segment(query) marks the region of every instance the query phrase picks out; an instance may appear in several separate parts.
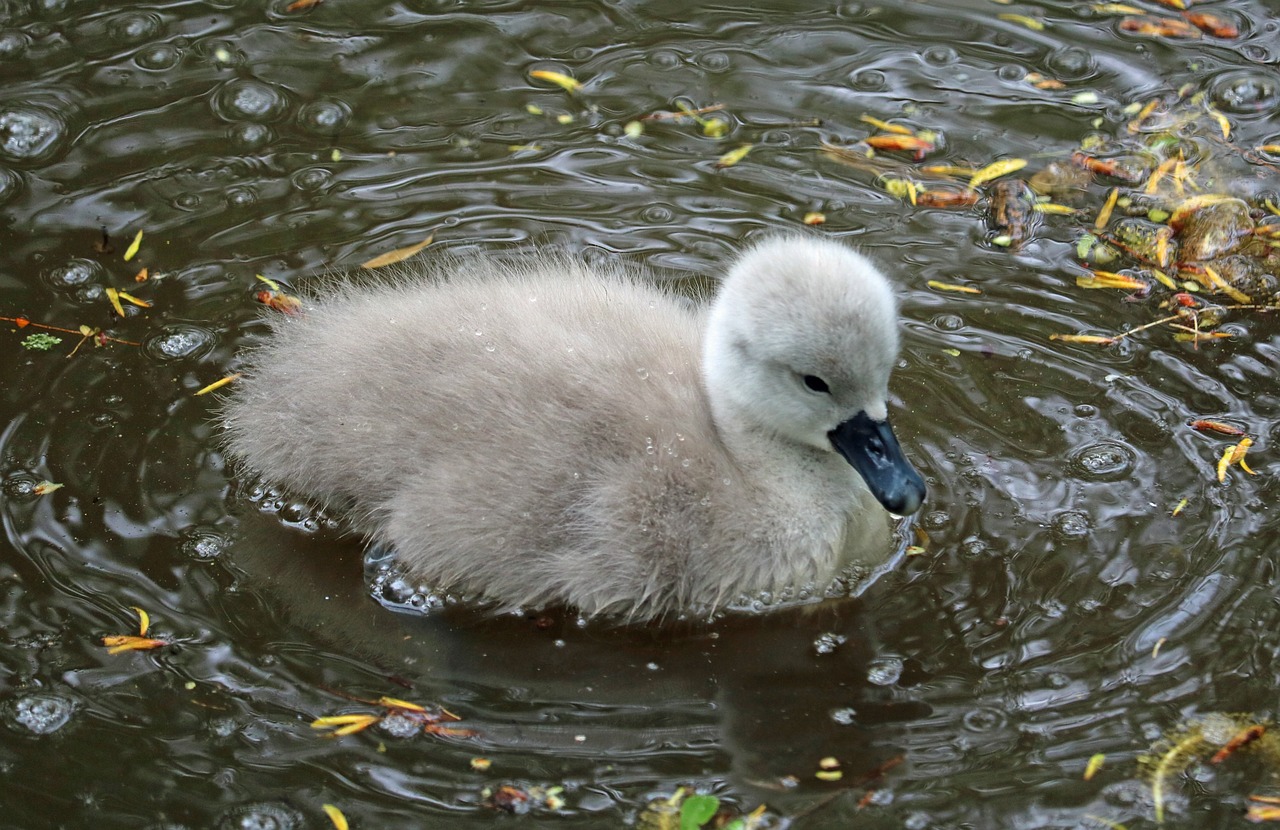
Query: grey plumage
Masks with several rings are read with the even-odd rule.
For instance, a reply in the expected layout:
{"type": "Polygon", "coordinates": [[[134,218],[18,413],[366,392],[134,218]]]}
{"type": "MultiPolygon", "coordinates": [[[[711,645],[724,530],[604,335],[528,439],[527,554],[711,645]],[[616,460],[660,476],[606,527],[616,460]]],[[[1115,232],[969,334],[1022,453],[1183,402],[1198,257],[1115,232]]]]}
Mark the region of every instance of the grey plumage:
{"type": "Polygon", "coordinates": [[[389,281],[342,286],[295,316],[278,315],[225,408],[230,451],[273,482],[346,509],[356,529],[394,548],[405,571],[437,588],[484,595],[515,607],[565,602],[589,614],[611,612],[639,620],[683,611],[706,612],[748,593],[806,586],[820,590],[852,559],[875,563],[889,555],[887,516],[853,467],[832,448],[831,430],[859,411],[884,421],[889,372],[898,350],[895,302],[887,283],[868,261],[840,244],[810,236],[767,240],[739,258],[709,310],[619,270],[591,268],[562,256],[479,260],[404,271],[389,281]],[[806,389],[805,376],[821,376],[830,392],[806,389]]]}

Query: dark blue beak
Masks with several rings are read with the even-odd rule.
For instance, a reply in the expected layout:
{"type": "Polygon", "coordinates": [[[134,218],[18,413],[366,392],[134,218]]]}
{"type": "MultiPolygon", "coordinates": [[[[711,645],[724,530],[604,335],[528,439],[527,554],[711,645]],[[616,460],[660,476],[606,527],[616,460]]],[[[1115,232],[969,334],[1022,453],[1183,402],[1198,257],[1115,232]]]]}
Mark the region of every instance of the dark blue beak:
{"type": "Polygon", "coordinates": [[[876,499],[891,513],[904,516],[916,512],[921,506],[926,494],[926,486],[922,477],[906,459],[888,421],[873,421],[864,411],[827,433],[832,445],[859,473],[876,499]]]}

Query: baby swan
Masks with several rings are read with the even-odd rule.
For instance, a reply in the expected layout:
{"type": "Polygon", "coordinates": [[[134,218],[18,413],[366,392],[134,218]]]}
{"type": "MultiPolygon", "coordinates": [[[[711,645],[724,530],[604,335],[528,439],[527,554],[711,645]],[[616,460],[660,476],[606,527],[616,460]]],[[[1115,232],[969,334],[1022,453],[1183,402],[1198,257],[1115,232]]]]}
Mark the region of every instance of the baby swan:
{"type": "Polygon", "coordinates": [[[349,511],[355,528],[394,550],[405,573],[438,589],[481,595],[515,607],[563,602],[587,614],[616,613],[637,621],[680,612],[706,613],[745,594],[809,586],[821,591],[849,562],[881,563],[890,554],[886,510],[906,515],[921,507],[925,482],[906,460],[887,421],[887,386],[899,346],[896,302],[887,281],[867,259],[833,240],[790,236],[763,241],[739,256],[708,310],[619,271],[602,271],[556,256],[446,264],[434,271],[406,273],[390,284],[349,286],[294,316],[280,315],[225,410],[230,452],[271,480],[349,511]]]}

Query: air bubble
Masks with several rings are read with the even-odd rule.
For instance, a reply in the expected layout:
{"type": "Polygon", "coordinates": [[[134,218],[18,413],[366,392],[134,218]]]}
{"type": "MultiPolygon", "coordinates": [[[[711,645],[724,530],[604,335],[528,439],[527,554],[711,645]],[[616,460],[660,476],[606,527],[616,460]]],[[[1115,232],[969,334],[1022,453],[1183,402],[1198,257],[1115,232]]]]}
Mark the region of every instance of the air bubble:
{"type": "Polygon", "coordinates": [[[1068,468],[1079,477],[1090,480],[1107,482],[1120,480],[1128,476],[1132,470],[1135,462],[1134,454],[1127,446],[1113,441],[1101,441],[1078,451],[1069,458],[1068,468]]]}
{"type": "Polygon", "coordinates": [[[298,121],[300,126],[307,131],[324,136],[333,136],[346,126],[351,116],[351,110],[346,104],[336,101],[316,101],[303,106],[298,115],[298,121]]]}
{"type": "Polygon", "coordinates": [[[976,709],[968,712],[962,717],[962,722],[965,728],[975,732],[989,732],[1001,727],[1005,722],[1003,714],[997,711],[988,709],[976,709]]]}
{"type": "Polygon", "coordinates": [[[21,58],[26,52],[30,45],[30,38],[25,34],[14,31],[0,32],[0,60],[15,60],[21,58]]]}
{"type": "Polygon", "coordinates": [[[867,672],[867,679],[871,684],[879,686],[888,686],[897,682],[901,676],[904,669],[903,659],[892,657],[871,659],[868,665],[867,672]]]}
{"type": "Polygon", "coordinates": [[[62,289],[75,290],[101,281],[105,274],[103,267],[95,261],[76,258],[56,266],[45,272],[44,277],[46,283],[56,289],[62,289]]]}
{"type": "Polygon", "coordinates": [[[275,87],[252,79],[238,79],[226,83],[213,97],[212,105],[215,115],[228,122],[245,121],[264,123],[278,120],[288,108],[289,102],[284,93],[275,87]]]}
{"type": "Polygon", "coordinates": [[[181,56],[181,51],[169,44],[162,43],[150,46],[139,51],[134,59],[135,63],[143,69],[154,71],[161,71],[170,69],[177,65],[181,56]]]}
{"type": "Polygon", "coordinates": [[[124,13],[112,19],[108,25],[108,33],[115,41],[126,44],[138,44],[155,38],[163,32],[163,23],[159,16],[151,13],[124,13]]]}
{"type": "Polygon", "coordinates": [[[296,171],[290,179],[293,185],[298,191],[314,193],[319,192],[327,188],[332,182],[332,174],[328,169],[316,167],[296,171]]]}
{"type": "Polygon", "coordinates": [[[212,350],[216,342],[216,336],[209,330],[191,324],[176,324],[163,328],[147,337],[143,344],[143,352],[152,359],[163,363],[202,357],[212,350]]]}
{"type": "Polygon", "coordinates": [[[274,132],[267,125],[248,122],[243,122],[231,126],[228,132],[228,138],[233,147],[241,152],[247,152],[259,150],[268,145],[275,137],[274,132]]]}
{"type": "Polygon", "coordinates": [[[857,719],[857,714],[855,709],[851,707],[845,707],[831,711],[831,717],[832,721],[839,725],[846,726],[855,724],[857,719]]]}

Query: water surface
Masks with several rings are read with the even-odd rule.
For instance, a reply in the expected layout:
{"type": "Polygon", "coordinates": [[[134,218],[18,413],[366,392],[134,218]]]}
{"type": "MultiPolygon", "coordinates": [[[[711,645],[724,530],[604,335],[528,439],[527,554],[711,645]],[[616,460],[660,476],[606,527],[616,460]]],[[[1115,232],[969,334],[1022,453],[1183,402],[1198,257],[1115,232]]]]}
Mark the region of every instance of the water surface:
{"type": "MultiPolygon", "coordinates": [[[[988,201],[949,210],[915,205],[880,174],[963,190],[964,177],[922,174],[928,163],[979,168],[999,158],[1026,158],[1022,180],[1079,150],[1157,164],[1174,135],[1204,190],[1280,205],[1277,157],[1253,148],[1280,143],[1280,16],[1263,0],[1195,5],[1236,23],[1235,37],[1142,35],[1087,3],[754,4],[737,10],[686,3],[330,1],[309,10],[235,1],[107,6],[55,0],[0,3],[0,313],[70,330],[46,352],[23,347],[35,327],[6,322],[0,344],[4,548],[0,548],[1,825],[17,827],[327,827],[321,804],[336,804],[356,827],[458,827],[493,822],[497,787],[527,792],[527,826],[618,827],[637,823],[650,800],[698,790],[741,815],[764,803],[768,827],[1032,827],[1153,826],[1153,791],[1135,762],[1161,735],[1220,711],[1265,719],[1274,712],[1280,621],[1276,595],[1277,324],[1267,314],[1233,313],[1228,338],[1193,345],[1161,326],[1105,346],[1049,340],[1051,334],[1113,335],[1161,317],[1172,293],[1079,289],[1079,243],[1117,180],[1101,174],[1061,200],[1081,215],[1033,214],[1008,246],[988,201]],[[259,274],[291,287],[435,234],[433,250],[474,251],[543,244],[646,264],[699,292],[724,258],[758,233],[798,226],[810,212],[826,217],[816,231],[855,243],[890,271],[904,302],[904,354],[893,384],[897,433],[930,482],[930,503],[904,542],[925,544],[858,598],[801,609],[626,631],[557,614],[495,617],[465,607],[416,618],[379,608],[359,579],[361,546],[312,510],[233,470],[219,449],[216,396],[192,394],[238,367],[237,352],[262,333],[259,274]],[[309,726],[319,716],[380,710],[362,702],[385,695],[448,708],[474,735],[401,734],[383,727],[327,740],[309,726]],[[885,150],[866,160],[867,116],[936,134],[926,158],[885,150]],[[1235,466],[1218,482],[1217,461],[1239,439],[1190,429],[1187,422],[1211,417],[1247,431],[1254,477],[1235,466]],[[147,610],[164,649],[109,655],[100,637],[138,633],[136,607],[147,610]],[[723,125],[640,118],[686,106],[723,125]],[[528,73],[566,72],[584,84],[573,94],[528,73]],[[75,346],[81,324],[123,341],[75,346]],[[108,286],[150,303],[111,308],[108,286]],[[816,776],[828,756],[839,762],[839,781],[816,776]],[[749,154],[728,167],[716,160],[747,143],[749,154]],[[1107,762],[1089,782],[1081,774],[1096,753],[1107,762]]],[[[1245,750],[1220,766],[1199,761],[1170,777],[1163,811],[1167,826],[1239,826],[1250,794],[1274,794],[1274,772],[1245,750]]],[[[1181,19],[1175,9],[1137,0],[1148,14],[1181,19]]],[[[1277,289],[1264,262],[1258,297],[1277,289]]]]}

